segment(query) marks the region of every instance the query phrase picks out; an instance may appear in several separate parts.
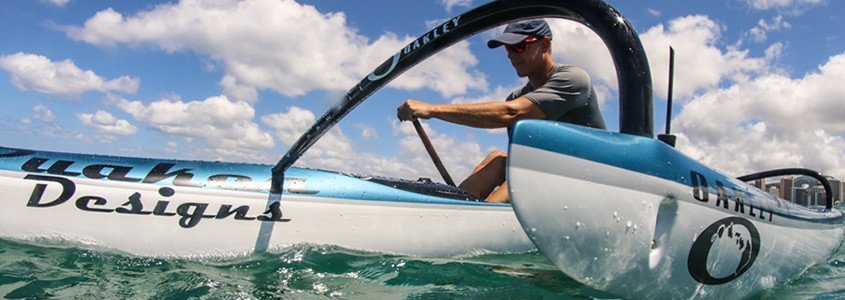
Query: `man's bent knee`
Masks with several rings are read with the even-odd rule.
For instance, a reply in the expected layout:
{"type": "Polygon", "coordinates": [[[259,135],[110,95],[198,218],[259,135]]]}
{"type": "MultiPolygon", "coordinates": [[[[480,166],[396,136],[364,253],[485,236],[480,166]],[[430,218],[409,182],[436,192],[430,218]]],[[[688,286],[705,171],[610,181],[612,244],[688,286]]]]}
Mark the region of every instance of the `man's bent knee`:
{"type": "Polygon", "coordinates": [[[489,153],[490,156],[507,157],[507,153],[500,150],[494,150],[489,153]]]}
{"type": "Polygon", "coordinates": [[[487,160],[499,159],[503,159],[507,158],[507,153],[499,150],[494,150],[489,153],[487,157],[487,160]]]}

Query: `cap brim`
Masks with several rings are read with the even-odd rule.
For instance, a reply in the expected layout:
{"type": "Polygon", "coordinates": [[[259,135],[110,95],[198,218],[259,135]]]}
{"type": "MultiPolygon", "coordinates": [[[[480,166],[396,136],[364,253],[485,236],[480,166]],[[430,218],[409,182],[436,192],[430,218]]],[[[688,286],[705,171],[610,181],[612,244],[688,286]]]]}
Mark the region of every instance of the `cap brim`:
{"type": "Polygon", "coordinates": [[[488,41],[487,46],[492,49],[499,47],[503,45],[512,45],[517,44],[523,41],[528,35],[519,34],[515,33],[504,33],[499,36],[495,38],[488,41]]]}

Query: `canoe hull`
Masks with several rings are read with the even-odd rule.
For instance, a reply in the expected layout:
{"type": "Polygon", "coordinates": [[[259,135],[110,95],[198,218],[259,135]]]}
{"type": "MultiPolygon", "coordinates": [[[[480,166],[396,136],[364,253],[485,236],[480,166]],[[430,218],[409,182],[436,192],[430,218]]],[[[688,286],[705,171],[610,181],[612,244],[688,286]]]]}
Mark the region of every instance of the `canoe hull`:
{"type": "Polygon", "coordinates": [[[144,256],[167,257],[196,257],[241,255],[299,244],[333,245],[352,249],[405,255],[437,257],[529,251],[535,249],[520,227],[510,206],[446,199],[409,192],[342,174],[306,169],[291,169],[284,194],[268,194],[270,166],[143,159],[42,152],[4,148],[0,159],[0,238],[51,242],[58,241],[144,256]]]}
{"type": "Polygon", "coordinates": [[[839,211],[816,211],[787,203],[697,163],[656,140],[553,123],[530,123],[517,126],[510,149],[508,172],[511,197],[519,220],[538,249],[569,276],[594,288],[633,298],[745,297],[793,278],[809,267],[830,257],[843,238],[842,215],[839,211]],[[556,141],[567,146],[549,146],[534,142],[541,139],[556,141]]]}

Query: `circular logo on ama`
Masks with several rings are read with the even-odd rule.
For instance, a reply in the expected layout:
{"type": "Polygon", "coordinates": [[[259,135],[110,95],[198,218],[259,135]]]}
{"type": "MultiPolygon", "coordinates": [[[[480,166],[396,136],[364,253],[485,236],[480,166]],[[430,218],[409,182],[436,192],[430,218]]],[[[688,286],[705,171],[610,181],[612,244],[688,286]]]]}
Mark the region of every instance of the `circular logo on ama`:
{"type": "Polygon", "coordinates": [[[717,221],[709,226],[700,234],[691,247],[687,262],[690,275],[698,282],[709,285],[715,285],[727,283],[739,277],[753,265],[760,251],[760,238],[758,230],[750,221],[739,217],[729,217],[717,221]]]}

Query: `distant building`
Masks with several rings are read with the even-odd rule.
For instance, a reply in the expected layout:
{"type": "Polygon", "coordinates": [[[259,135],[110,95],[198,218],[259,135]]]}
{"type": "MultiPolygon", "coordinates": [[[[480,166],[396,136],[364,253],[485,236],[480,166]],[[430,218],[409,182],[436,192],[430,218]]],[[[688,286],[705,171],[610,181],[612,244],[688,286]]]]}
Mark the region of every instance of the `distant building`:
{"type": "Polygon", "coordinates": [[[775,197],[780,197],[780,191],[778,187],[776,186],[768,185],[767,192],[771,195],[775,197]]]}
{"type": "Polygon", "coordinates": [[[799,176],[795,178],[794,177],[794,181],[793,186],[800,187],[802,187],[806,185],[807,187],[811,187],[822,184],[820,182],[820,181],[813,177],[807,176],[799,176]]]}
{"type": "Polygon", "coordinates": [[[794,185],[794,178],[792,177],[784,177],[780,179],[779,197],[786,200],[791,201],[792,201],[792,193],[794,185]]]}
{"type": "Polygon", "coordinates": [[[829,177],[828,180],[831,186],[832,190],[833,197],[834,203],[837,203],[842,202],[842,197],[844,193],[845,195],[845,185],[843,185],[843,182],[838,180],[831,177],[829,177]]]}
{"type": "Polygon", "coordinates": [[[824,187],[820,185],[808,188],[809,196],[809,200],[810,200],[808,205],[819,205],[823,206],[827,204],[826,197],[826,193],[824,187]]]}
{"type": "MultiPolygon", "coordinates": [[[[766,183],[765,180],[755,180],[754,185],[758,188],[762,186],[766,192],[770,194],[791,202],[802,205],[818,205],[822,206],[826,205],[826,193],[820,181],[813,177],[807,176],[796,176],[790,177],[780,177],[775,183],[766,183]]],[[[825,176],[830,185],[833,205],[845,203],[845,182],[829,176],[825,176]]]]}
{"type": "Polygon", "coordinates": [[[804,185],[802,186],[797,186],[792,188],[790,195],[791,201],[797,204],[807,206],[805,205],[810,205],[810,200],[809,185],[804,185]]]}
{"type": "Polygon", "coordinates": [[[760,178],[762,179],[756,179],[754,182],[754,186],[758,188],[758,189],[765,190],[766,185],[766,181],[765,178],[760,178]]]}
{"type": "Polygon", "coordinates": [[[779,180],[776,182],[767,182],[765,186],[766,188],[765,190],[767,191],[774,187],[780,189],[780,182],[779,180]]]}

